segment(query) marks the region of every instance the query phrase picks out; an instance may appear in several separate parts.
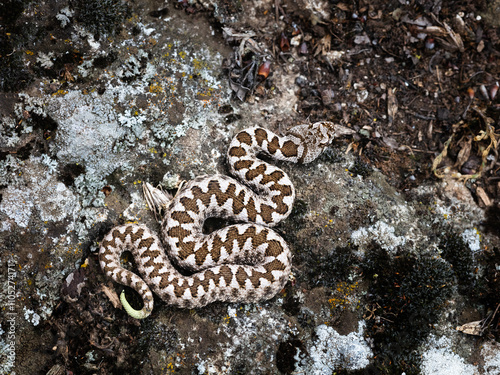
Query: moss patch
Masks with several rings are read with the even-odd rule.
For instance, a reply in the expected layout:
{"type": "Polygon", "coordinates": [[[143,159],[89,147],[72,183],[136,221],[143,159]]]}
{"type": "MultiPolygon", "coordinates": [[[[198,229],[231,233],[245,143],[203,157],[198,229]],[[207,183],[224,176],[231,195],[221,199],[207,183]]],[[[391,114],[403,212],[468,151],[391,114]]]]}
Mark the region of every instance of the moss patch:
{"type": "Polygon", "coordinates": [[[426,256],[418,257],[406,254],[394,257],[389,256],[383,249],[374,248],[368,255],[362,266],[363,272],[367,279],[372,281],[368,293],[369,312],[366,316],[368,326],[377,349],[375,367],[383,368],[385,373],[400,373],[404,371],[408,374],[417,374],[420,360],[414,352],[431,331],[432,325],[436,323],[441,309],[446,303],[446,299],[450,296],[454,279],[452,267],[440,258],[426,256]]]}
{"type": "Polygon", "coordinates": [[[116,33],[121,29],[121,25],[127,17],[129,17],[131,13],[129,6],[121,0],[73,0],[71,3],[76,12],[76,19],[82,24],[99,39],[102,35],[112,35],[116,33]]]}

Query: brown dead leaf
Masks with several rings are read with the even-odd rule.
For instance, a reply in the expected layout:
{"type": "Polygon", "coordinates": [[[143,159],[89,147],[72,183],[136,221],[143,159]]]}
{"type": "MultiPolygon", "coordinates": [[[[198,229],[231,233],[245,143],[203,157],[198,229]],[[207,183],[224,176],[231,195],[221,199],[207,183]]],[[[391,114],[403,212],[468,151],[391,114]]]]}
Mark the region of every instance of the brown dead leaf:
{"type": "Polygon", "coordinates": [[[316,56],[321,53],[323,55],[325,55],[329,50],[330,52],[331,44],[331,36],[328,34],[321,39],[320,39],[314,47],[315,53],[314,51],[314,56],[316,56]]]}
{"type": "Polygon", "coordinates": [[[471,137],[467,137],[466,139],[461,138],[463,139],[458,143],[461,148],[457,156],[457,161],[456,159],[455,167],[458,167],[458,169],[461,169],[462,165],[469,159],[471,150],[472,148],[472,139],[471,137]]]}
{"type": "Polygon", "coordinates": [[[344,3],[339,3],[335,6],[341,10],[346,11],[350,11],[351,9],[352,8],[348,5],[344,3]]]}
{"type": "Polygon", "coordinates": [[[59,364],[55,364],[57,365],[52,366],[50,370],[45,374],[47,375],[64,375],[67,373],[65,367],[59,364]]]}
{"type": "Polygon", "coordinates": [[[382,137],[382,140],[386,146],[387,146],[393,150],[397,150],[399,147],[399,145],[397,141],[392,137],[382,137]]]}
{"type": "Polygon", "coordinates": [[[490,206],[492,203],[488,195],[485,190],[481,187],[477,187],[476,189],[476,193],[477,195],[481,200],[484,204],[486,206],[490,206]]]}
{"type": "Polygon", "coordinates": [[[447,32],[444,28],[438,26],[430,25],[432,26],[428,26],[424,29],[426,33],[435,36],[439,36],[443,37],[449,34],[447,32]]]}
{"type": "Polygon", "coordinates": [[[388,88],[387,91],[387,108],[389,124],[392,124],[394,120],[396,114],[398,110],[398,105],[397,100],[394,94],[395,90],[395,89],[388,88]]]}
{"type": "Polygon", "coordinates": [[[453,41],[460,52],[464,52],[465,50],[463,42],[461,37],[458,33],[454,32],[452,28],[444,22],[443,23],[443,24],[449,36],[453,41]]]}
{"type": "Polygon", "coordinates": [[[485,44],[483,40],[481,40],[478,45],[477,48],[477,52],[481,53],[483,50],[485,46],[485,44]]]}
{"type": "Polygon", "coordinates": [[[115,290],[110,288],[105,285],[102,285],[101,287],[101,291],[106,295],[112,304],[114,308],[119,308],[121,307],[121,303],[119,298],[115,290]]]}

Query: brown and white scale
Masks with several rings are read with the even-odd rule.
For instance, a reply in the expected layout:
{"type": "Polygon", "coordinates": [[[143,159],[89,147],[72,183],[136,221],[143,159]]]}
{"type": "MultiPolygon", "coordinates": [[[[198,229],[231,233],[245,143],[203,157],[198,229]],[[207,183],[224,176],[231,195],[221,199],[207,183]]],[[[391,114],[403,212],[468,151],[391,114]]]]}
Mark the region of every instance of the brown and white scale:
{"type": "MultiPolygon", "coordinates": [[[[271,228],[290,214],[295,197],[295,189],[288,175],[282,170],[258,158],[263,153],[275,159],[297,163],[308,163],[317,158],[336,136],[350,134],[351,130],[328,121],[292,127],[285,136],[279,136],[268,130],[258,127],[249,128],[238,133],[231,142],[227,154],[231,172],[239,181],[224,175],[201,176],[181,187],[176,196],[163,206],[165,214],[162,221],[162,241],[144,225],[128,224],[113,228],[104,238],[100,247],[100,264],[106,275],[115,281],[136,290],[142,298],[144,305],[141,310],[135,310],[128,304],[122,292],[121,299],[126,311],[132,316],[139,319],[147,317],[153,309],[153,297],[151,289],[167,304],[185,308],[201,307],[215,301],[256,302],[272,298],[285,286],[290,273],[292,256],[286,242],[271,228]],[[212,217],[227,218],[239,223],[207,234],[202,233],[205,219],[212,217]],[[126,249],[131,251],[142,278],[120,266],[120,256],[126,249]],[[181,274],[176,267],[193,274],[187,276],[181,274]]],[[[162,193],[155,188],[150,194],[158,196],[162,193]]]]}

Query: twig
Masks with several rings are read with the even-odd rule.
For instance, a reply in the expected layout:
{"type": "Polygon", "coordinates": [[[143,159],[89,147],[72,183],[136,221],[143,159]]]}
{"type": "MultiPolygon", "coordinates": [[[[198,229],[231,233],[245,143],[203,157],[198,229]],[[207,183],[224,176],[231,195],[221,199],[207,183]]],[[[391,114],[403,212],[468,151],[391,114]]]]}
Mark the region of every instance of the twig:
{"type": "Polygon", "coordinates": [[[429,61],[429,65],[428,66],[429,72],[433,74],[434,73],[432,68],[433,62],[436,57],[440,55],[439,51],[437,52],[433,55],[429,61]]]}
{"type": "Polygon", "coordinates": [[[443,92],[443,90],[441,82],[439,66],[436,66],[436,74],[438,81],[439,87],[441,92],[443,92]]]}
{"type": "Polygon", "coordinates": [[[490,323],[492,322],[500,307],[500,303],[498,303],[496,308],[493,314],[489,317],[485,318],[482,324],[481,325],[481,332],[482,332],[487,329],[490,323]]]}
{"type": "Polygon", "coordinates": [[[435,116],[431,116],[421,115],[421,114],[409,111],[408,112],[408,113],[420,119],[427,120],[436,120],[435,116]]]}

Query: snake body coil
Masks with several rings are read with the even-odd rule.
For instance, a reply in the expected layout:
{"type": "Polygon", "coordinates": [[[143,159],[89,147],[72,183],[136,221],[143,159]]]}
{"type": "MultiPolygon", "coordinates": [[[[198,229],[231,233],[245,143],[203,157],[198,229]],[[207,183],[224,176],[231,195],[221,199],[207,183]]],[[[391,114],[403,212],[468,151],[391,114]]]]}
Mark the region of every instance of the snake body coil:
{"type": "Polygon", "coordinates": [[[214,301],[253,302],[270,299],[283,288],[287,281],[291,268],[291,253],[285,241],[271,228],[290,214],[295,196],[295,189],[288,175],[280,169],[256,157],[263,152],[272,158],[297,163],[308,163],[317,158],[338,132],[338,126],[330,122],[319,122],[314,124],[294,126],[285,136],[279,136],[263,128],[256,127],[243,130],[234,137],[228,149],[228,157],[231,173],[243,183],[224,175],[201,176],[187,183],[166,206],[161,232],[168,256],[159,238],[144,225],[127,224],[113,228],[104,238],[100,247],[100,264],[106,275],[118,283],[131,287],[143,298],[144,306],[141,310],[134,310],[126,301],[122,292],[122,302],[128,313],[135,318],[146,318],[153,310],[153,297],[150,287],[165,303],[184,308],[202,307],[214,301]],[[207,234],[202,233],[204,221],[211,217],[228,218],[239,223],[207,234]],[[131,250],[142,278],[120,266],[120,256],[124,250],[131,250]],[[189,276],[182,275],[174,266],[193,273],[189,276]]]}

